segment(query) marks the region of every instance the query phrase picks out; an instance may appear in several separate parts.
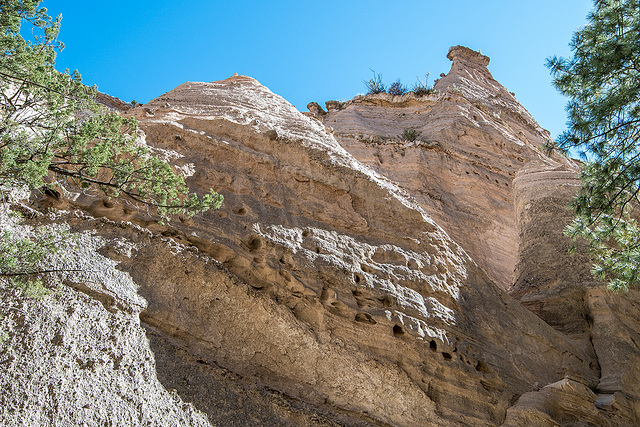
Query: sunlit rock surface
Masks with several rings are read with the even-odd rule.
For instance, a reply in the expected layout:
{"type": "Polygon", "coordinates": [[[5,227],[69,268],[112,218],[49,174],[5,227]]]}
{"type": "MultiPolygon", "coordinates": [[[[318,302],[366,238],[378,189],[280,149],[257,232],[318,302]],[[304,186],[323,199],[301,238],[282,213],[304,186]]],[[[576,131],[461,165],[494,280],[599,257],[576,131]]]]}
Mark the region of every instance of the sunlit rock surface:
{"type": "Polygon", "coordinates": [[[450,49],[448,57],[453,61],[451,71],[434,85],[437,93],[419,97],[411,93],[401,96],[382,94],[356,97],[341,109],[322,116],[323,123],[332,128],[335,137],[343,147],[361,161],[408,190],[420,205],[474,260],[499,287],[506,288],[511,284],[517,255],[518,237],[514,211],[512,181],[525,162],[536,160],[552,165],[568,164],[565,158],[550,159],[543,154],[542,146],[549,138],[549,133],[543,130],[511,93],[494,80],[487,68],[489,58],[466,48],[458,46],[450,49]],[[406,128],[419,133],[413,142],[402,137],[406,128]]]}
{"type": "MultiPolygon", "coordinates": [[[[637,419],[637,348],[626,341],[639,330],[635,316],[619,312],[634,305],[634,294],[615,297],[590,280],[588,258],[568,258],[560,219],[571,216],[564,208],[576,188],[574,163],[561,156],[546,157],[542,146],[549,136],[487,69],[488,58],[463,47],[451,48],[452,70],[436,84],[437,92],[424,97],[380,95],[358,97],[344,104],[329,105],[327,114],[304,114],[252,78],[237,76],[214,83],[186,83],[143,106],[126,111],[140,120],[140,140],[181,170],[193,190],[203,193],[212,187],[226,198],[220,210],[162,225],[136,206],[68,188],[60,200],[44,196],[30,203],[42,212],[52,207],[66,210],[53,220],[37,216],[31,222],[54,221],[103,242],[93,249],[134,282],[135,293],[120,297],[113,276],[95,277],[79,272],[62,277],[71,293],[135,301],[139,309],[126,311],[125,304],[109,304],[111,311],[135,323],[139,314],[155,358],[157,381],[196,407],[187,425],[195,424],[201,410],[212,424],[225,425],[377,425],[412,426],[471,425],[633,424],[637,419]],[[405,128],[420,132],[413,142],[402,138],[405,128]],[[571,310],[561,311],[564,299],[571,310]]],[[[68,255],[70,259],[95,259],[83,252],[68,255]]],[[[21,374],[8,369],[7,383],[21,374]]]]}

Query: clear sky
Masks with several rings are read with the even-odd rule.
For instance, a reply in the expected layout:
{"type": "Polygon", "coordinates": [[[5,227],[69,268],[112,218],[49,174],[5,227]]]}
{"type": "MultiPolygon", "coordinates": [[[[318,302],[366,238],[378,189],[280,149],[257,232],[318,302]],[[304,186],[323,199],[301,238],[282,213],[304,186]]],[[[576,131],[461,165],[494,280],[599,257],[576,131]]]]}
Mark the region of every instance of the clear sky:
{"type": "Polygon", "coordinates": [[[544,65],[546,58],[553,55],[570,56],[568,44],[574,31],[586,23],[586,16],[593,4],[591,0],[485,1],[400,0],[395,2],[371,0],[314,1],[170,0],[44,0],[41,5],[47,7],[51,15],[63,14],[60,38],[67,46],[58,58],[58,69],[79,69],[86,84],[96,84],[101,91],[128,101],[146,102],[186,81],[216,81],[236,73],[252,76],[304,112],[310,101],[347,100],[365,91],[364,81],[371,77],[373,68],[388,85],[399,78],[408,86],[430,71],[429,83],[451,68],[446,56],[449,46],[461,44],[491,57],[489,68],[495,78],[516,95],[519,100],[554,137],[565,128],[566,116],[564,109],[566,102],[551,85],[551,77],[544,65]]]}

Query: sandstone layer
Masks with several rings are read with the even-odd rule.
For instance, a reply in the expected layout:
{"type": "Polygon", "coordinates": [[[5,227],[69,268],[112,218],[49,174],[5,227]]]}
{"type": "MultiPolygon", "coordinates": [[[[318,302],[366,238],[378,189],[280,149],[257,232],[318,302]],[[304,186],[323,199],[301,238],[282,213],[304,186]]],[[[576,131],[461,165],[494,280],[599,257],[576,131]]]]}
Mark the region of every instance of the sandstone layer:
{"type": "MultiPolygon", "coordinates": [[[[250,77],[236,76],[214,83],[188,82],[141,107],[126,110],[140,121],[140,140],[182,172],[193,190],[203,194],[213,187],[226,197],[222,209],[164,225],[134,204],[67,187],[59,198],[47,196],[32,199],[31,206],[43,212],[58,208],[56,215],[35,215],[30,223],[66,224],[73,232],[94,237],[96,252],[135,285],[123,287],[109,275],[61,275],[69,293],[92,297],[108,307],[103,316],[120,315],[125,322],[143,321],[158,367],[146,376],[152,385],[159,380],[220,425],[377,425],[412,426],[467,425],[579,425],[632,424],[638,420],[636,315],[629,314],[637,295],[613,296],[590,279],[587,257],[567,258],[561,220],[571,214],[562,210],[575,190],[577,166],[563,156],[546,157],[542,148],[548,136],[515,98],[490,76],[487,57],[462,47],[451,48],[452,70],[436,84],[437,93],[425,97],[380,95],[365,96],[306,115],[250,77]],[[421,133],[413,142],[401,136],[407,128],[421,133]]],[[[10,384],[23,374],[14,361],[4,376],[10,384]]],[[[182,423],[196,426],[203,414],[186,411],[182,423]]],[[[156,425],[167,425],[148,417],[156,410],[141,410],[142,419],[156,425]]],[[[68,403],[69,398],[53,387],[49,394],[68,403]]],[[[68,256],[87,263],[85,252],[68,256]]],[[[118,336],[107,327],[102,333],[108,338],[118,336]]],[[[41,404],[55,415],[55,404],[41,404]]]]}

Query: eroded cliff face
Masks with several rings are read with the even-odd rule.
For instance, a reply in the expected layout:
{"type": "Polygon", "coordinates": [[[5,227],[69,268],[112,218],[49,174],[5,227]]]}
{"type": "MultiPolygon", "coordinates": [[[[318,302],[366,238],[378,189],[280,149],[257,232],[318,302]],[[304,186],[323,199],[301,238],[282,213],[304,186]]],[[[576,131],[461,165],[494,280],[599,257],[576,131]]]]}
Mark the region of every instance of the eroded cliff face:
{"type": "Polygon", "coordinates": [[[542,424],[550,419],[562,424],[580,423],[595,425],[637,425],[640,416],[639,395],[640,363],[639,356],[640,294],[636,289],[624,294],[616,294],[606,289],[605,285],[594,280],[589,271],[592,263],[579,243],[575,255],[569,255],[570,240],[563,235],[563,229],[571,220],[572,212],[566,208],[581,184],[573,170],[532,162],[519,171],[514,181],[514,196],[520,236],[519,260],[515,272],[515,279],[510,294],[539,317],[592,354],[592,363],[597,364],[600,374],[598,381],[588,384],[590,391],[581,384],[568,381],[552,384],[537,392],[524,394],[508,412],[509,425],[542,424]]]}
{"type": "MultiPolygon", "coordinates": [[[[205,415],[181,399],[175,391],[168,391],[157,379],[154,355],[138,316],[147,304],[137,293],[137,287],[129,275],[116,268],[116,262],[99,254],[98,250],[106,245],[116,251],[129,252],[133,246],[121,239],[106,239],[96,234],[90,226],[88,232],[78,234],[78,246],[72,251],[65,252],[49,266],[40,267],[66,270],[55,277],[57,286],[54,292],[40,300],[26,298],[19,290],[2,281],[0,288],[0,426],[75,426],[79,425],[176,426],[189,425],[203,427],[211,425],[205,415]]],[[[0,216],[1,229],[24,235],[29,233],[29,225],[19,224],[2,209],[0,216]]],[[[69,228],[64,224],[52,224],[52,219],[31,210],[24,210],[25,214],[39,223],[46,223],[50,226],[69,228]]],[[[78,213],[76,220],[88,224],[101,223],[78,213]]],[[[137,229],[138,235],[146,235],[143,229],[137,229]]],[[[67,219],[73,223],[75,214],[67,219]]]]}
{"type": "MultiPolygon", "coordinates": [[[[534,269],[530,254],[538,250],[528,230],[533,227],[554,250],[565,244],[561,237],[534,226],[544,218],[545,199],[527,190],[527,170],[559,171],[570,181],[577,168],[564,157],[547,158],[540,149],[548,135],[487,71],[488,57],[458,46],[449,52],[453,69],[435,85],[438,93],[426,97],[382,95],[359,97],[317,118],[304,114],[251,78],[237,75],[221,82],[184,84],[141,107],[126,111],[140,120],[141,140],[182,170],[193,190],[205,193],[211,186],[225,196],[222,209],[163,226],[132,205],[67,188],[62,198],[43,197],[31,203],[41,211],[54,207],[65,211],[52,218],[36,215],[32,222],[66,223],[74,232],[94,235],[104,243],[95,249],[138,287],[130,298],[140,298],[140,310],[127,314],[134,321],[139,315],[151,341],[160,381],[220,425],[498,425],[529,420],[542,423],[573,421],[589,425],[636,420],[635,368],[625,371],[598,362],[607,350],[593,337],[606,335],[606,316],[618,315],[611,296],[593,283],[590,312],[602,311],[600,329],[580,313],[554,321],[564,294],[552,282],[564,274],[558,266],[534,269]],[[418,141],[403,141],[398,137],[406,128],[420,131],[418,141]],[[557,396],[570,396],[572,404],[557,404],[557,396]],[[76,213],[80,210],[105,219],[95,220],[76,213]],[[539,296],[542,282],[550,290],[539,296]],[[504,292],[510,285],[517,299],[504,292]]],[[[65,282],[89,295],[119,294],[108,286],[109,277],[86,277],[80,273],[64,277],[65,282]]],[[[584,275],[575,273],[570,292],[577,293],[584,275]]],[[[557,193],[546,177],[538,185],[557,193]]],[[[12,361],[7,378],[20,374],[12,361]]],[[[635,319],[625,318],[623,323],[635,331],[635,319]]],[[[583,270],[586,260],[575,261],[575,272],[583,270]]],[[[122,307],[112,303],[111,310],[120,314],[122,307]]],[[[618,342],[622,347],[625,337],[620,328],[618,342]]]]}
{"type": "Polygon", "coordinates": [[[448,56],[452,61],[451,71],[435,83],[436,94],[418,97],[411,93],[401,96],[383,94],[356,97],[341,108],[320,116],[325,124],[331,127],[338,142],[359,160],[408,190],[420,205],[476,262],[504,290],[511,285],[517,256],[518,238],[513,199],[512,182],[517,172],[529,161],[538,160],[550,165],[569,164],[564,158],[550,159],[542,153],[542,146],[549,138],[549,133],[543,130],[511,93],[494,80],[487,68],[489,58],[467,48],[459,46],[450,49],[448,56]],[[403,129],[416,130],[420,134],[414,142],[403,139],[403,129]]]}

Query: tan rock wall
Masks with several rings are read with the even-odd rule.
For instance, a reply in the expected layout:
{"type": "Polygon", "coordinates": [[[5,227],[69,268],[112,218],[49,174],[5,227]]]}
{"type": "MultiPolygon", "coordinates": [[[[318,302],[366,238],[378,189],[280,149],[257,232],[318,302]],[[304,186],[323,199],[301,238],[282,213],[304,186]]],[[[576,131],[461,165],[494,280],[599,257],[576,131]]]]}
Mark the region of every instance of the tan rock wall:
{"type": "MultiPolygon", "coordinates": [[[[435,85],[440,93],[426,97],[381,95],[360,97],[332,109],[319,120],[304,114],[254,80],[240,75],[216,83],[186,83],[143,106],[126,112],[140,119],[140,140],[181,170],[193,190],[204,194],[211,186],[226,197],[222,209],[163,225],[131,203],[102,199],[94,193],[65,188],[63,199],[42,198],[32,205],[40,209],[81,209],[106,220],[96,220],[72,214],[58,214],[58,221],[69,224],[74,232],[90,232],[103,242],[98,251],[133,279],[137,289],[124,295],[145,309],[139,314],[170,372],[159,376],[180,388],[221,424],[256,422],[289,425],[319,425],[313,414],[330,424],[415,426],[458,425],[632,424],[638,420],[638,382],[636,294],[613,296],[589,280],[588,259],[568,257],[561,219],[571,216],[564,208],[576,186],[574,165],[564,157],[545,157],[540,148],[548,136],[509,93],[490,76],[487,57],[461,47],[451,49],[452,70],[435,85]],[[216,401],[203,383],[228,374],[247,386],[215,386],[230,399],[238,393],[249,402],[246,412],[236,416],[227,408],[216,413],[216,401]],[[415,142],[400,139],[405,128],[421,132],[415,142]],[[250,412],[265,407],[264,397],[272,409],[256,419],[250,412]]],[[[122,293],[97,289],[95,298],[122,293]]]]}
{"type": "Polygon", "coordinates": [[[560,390],[554,385],[536,395],[523,396],[508,417],[512,425],[517,425],[520,416],[549,417],[562,425],[580,421],[585,425],[635,425],[638,421],[638,390],[640,367],[639,341],[640,323],[637,309],[640,293],[634,290],[626,294],[616,294],[606,289],[605,284],[595,281],[589,271],[591,263],[583,245],[576,241],[577,251],[575,255],[569,254],[570,239],[563,235],[564,227],[571,221],[572,213],[568,206],[580,183],[574,171],[559,167],[555,168],[539,164],[532,164],[517,174],[515,182],[516,204],[520,233],[519,261],[516,270],[516,280],[510,294],[550,325],[570,338],[589,354],[590,364],[600,372],[597,379],[567,388],[563,385],[560,390]],[[568,393],[565,397],[553,397],[557,393],[568,393]]]}

